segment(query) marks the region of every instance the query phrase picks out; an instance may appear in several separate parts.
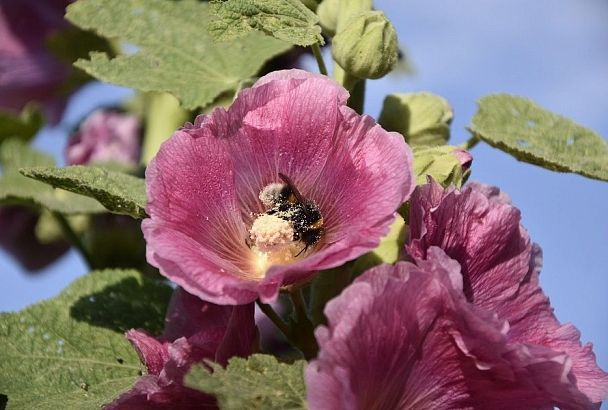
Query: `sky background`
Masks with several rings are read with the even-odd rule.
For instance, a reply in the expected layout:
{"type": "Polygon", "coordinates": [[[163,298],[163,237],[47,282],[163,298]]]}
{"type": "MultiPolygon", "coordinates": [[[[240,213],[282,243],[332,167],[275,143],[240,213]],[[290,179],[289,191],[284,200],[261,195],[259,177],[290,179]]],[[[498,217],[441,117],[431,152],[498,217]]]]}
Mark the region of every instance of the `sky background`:
{"type": "MultiPolygon", "coordinates": [[[[476,99],[487,94],[505,92],[529,97],[545,108],[575,120],[607,138],[608,131],[608,0],[569,0],[441,1],[437,0],[413,1],[386,0],[375,2],[377,9],[384,10],[396,27],[400,40],[415,69],[415,75],[393,75],[368,83],[366,112],[377,118],[385,95],[392,92],[429,91],[445,97],[455,109],[455,119],[452,125],[452,144],[459,144],[470,137],[465,128],[476,111],[476,99]]],[[[608,216],[608,184],[572,174],[559,174],[520,162],[480,142],[472,151],[474,158],[471,179],[499,186],[522,212],[523,221],[533,240],[541,245],[545,254],[541,283],[561,321],[574,323],[581,331],[583,341],[593,341],[600,366],[608,371],[608,216]]],[[[73,251],[39,275],[26,275],[15,262],[0,250],[0,271],[3,281],[0,311],[17,310],[41,299],[54,296],[74,279],[87,272],[84,263],[73,251]]],[[[130,95],[129,90],[97,83],[84,89],[72,99],[62,123],[58,127],[42,130],[35,145],[62,157],[67,131],[95,106],[120,101],[130,95]]],[[[311,60],[306,67],[316,70],[311,60]]]]}

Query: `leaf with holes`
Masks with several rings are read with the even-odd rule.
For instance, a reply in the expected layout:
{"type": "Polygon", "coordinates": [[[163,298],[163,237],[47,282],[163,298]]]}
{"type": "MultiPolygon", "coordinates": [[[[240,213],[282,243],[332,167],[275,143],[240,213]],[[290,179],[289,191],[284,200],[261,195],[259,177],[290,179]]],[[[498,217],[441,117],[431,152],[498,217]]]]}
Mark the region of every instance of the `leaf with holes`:
{"type": "Polygon", "coordinates": [[[111,58],[105,53],[91,53],[89,60],[79,59],[75,65],[100,80],[146,91],[167,91],[176,96],[185,108],[192,109],[206,106],[223,92],[236,89],[242,80],[256,75],[266,61],[290,48],[289,44],[260,33],[251,33],[247,36],[226,44],[215,43],[208,33],[208,4],[191,0],[177,1],[153,0],[80,0],[68,7],[66,17],[74,24],[84,29],[92,30],[105,37],[121,39],[135,47],[135,52],[111,58]]]}
{"type": "Polygon", "coordinates": [[[608,142],[593,131],[563,117],[545,110],[526,98],[503,94],[486,96],[479,101],[479,108],[472,121],[470,129],[473,134],[489,144],[510,154],[519,160],[544,167],[551,170],[577,173],[590,178],[608,181],[608,142]]]}
{"type": "Polygon", "coordinates": [[[146,198],[145,184],[144,179],[99,167],[81,166],[70,166],[62,168],[24,168],[20,170],[22,174],[62,189],[94,198],[112,212],[131,216],[135,218],[143,218],[147,216],[145,212],[146,198]]]}
{"type": "Polygon", "coordinates": [[[107,270],[92,273],[77,280],[57,297],[31,306],[18,313],[0,313],[0,393],[8,396],[7,409],[34,409],[42,410],[98,408],[129,388],[145,370],[136,353],[122,333],[128,329],[141,326],[157,333],[163,326],[163,314],[171,293],[169,286],[145,277],[135,271],[107,270]]]}
{"type": "Polygon", "coordinates": [[[212,374],[202,366],[194,366],[185,378],[185,385],[215,395],[218,401],[220,408],[225,410],[251,408],[276,409],[307,409],[305,397],[304,371],[305,361],[300,360],[291,364],[281,363],[274,357],[269,355],[255,354],[246,359],[236,357],[231,359],[226,369],[217,364],[210,364],[213,368],[212,374]]]}
{"type": "Polygon", "coordinates": [[[305,46],[316,44],[324,44],[318,16],[310,10],[299,0],[220,0],[211,2],[209,31],[217,40],[229,40],[243,36],[254,30],[259,30],[280,39],[296,45],[305,46]]]}
{"type": "Polygon", "coordinates": [[[67,214],[90,213],[98,213],[105,212],[105,208],[96,200],[59,189],[54,189],[50,186],[23,176],[18,171],[20,167],[26,167],[43,166],[47,167],[55,165],[51,156],[30,148],[26,143],[18,139],[10,139],[3,142],[0,146],[0,162],[3,172],[0,178],[0,204],[31,204],[41,206],[53,211],[67,214]]]}

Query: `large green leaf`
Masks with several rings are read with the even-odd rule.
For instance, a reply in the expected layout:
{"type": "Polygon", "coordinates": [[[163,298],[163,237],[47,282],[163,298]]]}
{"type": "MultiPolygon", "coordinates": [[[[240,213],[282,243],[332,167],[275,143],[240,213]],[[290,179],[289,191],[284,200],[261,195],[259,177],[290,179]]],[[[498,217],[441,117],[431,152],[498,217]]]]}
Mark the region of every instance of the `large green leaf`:
{"type": "Polygon", "coordinates": [[[51,156],[30,148],[25,142],[17,139],[9,139],[0,144],[0,162],[3,174],[0,178],[0,204],[12,204],[17,203],[38,205],[57,212],[68,214],[105,212],[105,208],[96,200],[59,189],[55,189],[43,183],[33,180],[22,175],[18,171],[20,167],[53,166],[54,162],[51,156]]]}
{"type": "Polygon", "coordinates": [[[142,327],[155,332],[163,327],[163,315],[172,290],[168,286],[144,277],[135,271],[107,270],[92,273],[77,280],[57,297],[31,306],[17,313],[0,313],[0,393],[8,396],[8,409],[35,409],[42,410],[98,408],[129,388],[145,370],[134,350],[122,333],[133,327],[142,327]]]}
{"type": "Polygon", "coordinates": [[[206,106],[217,96],[223,92],[236,89],[240,81],[255,75],[267,59],[287,50],[291,45],[260,33],[253,33],[243,38],[227,44],[214,42],[208,33],[208,7],[206,3],[189,0],[179,1],[153,0],[80,0],[68,7],[66,17],[75,24],[85,29],[93,30],[105,37],[121,39],[136,47],[136,51],[130,54],[124,54],[111,59],[106,53],[91,53],[90,60],[77,60],[76,65],[100,80],[146,91],[166,91],[175,95],[182,103],[185,108],[193,109],[206,106]]]}
{"type": "Polygon", "coordinates": [[[307,409],[305,396],[304,373],[305,361],[301,360],[297,361],[292,364],[280,363],[274,356],[255,354],[246,359],[238,358],[232,358],[225,370],[219,364],[210,364],[213,368],[212,374],[202,366],[194,366],[186,377],[185,382],[187,386],[215,395],[222,410],[257,409],[307,409]]]}
{"type": "Polygon", "coordinates": [[[541,166],[554,171],[573,172],[592,178],[608,181],[608,142],[593,131],[563,117],[545,110],[526,98],[503,94],[486,96],[479,101],[479,108],[472,121],[470,129],[473,134],[489,144],[510,154],[519,160],[541,166]]]}
{"type": "Polygon", "coordinates": [[[65,190],[95,198],[110,211],[114,213],[127,215],[137,218],[142,218],[147,216],[145,212],[146,198],[145,184],[144,179],[120,172],[112,171],[101,167],[81,166],[71,166],[62,168],[49,167],[33,168],[22,168],[21,173],[27,176],[65,190]]]}
{"type": "Polygon", "coordinates": [[[305,46],[324,43],[318,16],[310,10],[299,0],[220,0],[211,2],[209,31],[217,40],[228,40],[240,37],[254,30],[259,30],[280,39],[296,45],[305,46]]]}

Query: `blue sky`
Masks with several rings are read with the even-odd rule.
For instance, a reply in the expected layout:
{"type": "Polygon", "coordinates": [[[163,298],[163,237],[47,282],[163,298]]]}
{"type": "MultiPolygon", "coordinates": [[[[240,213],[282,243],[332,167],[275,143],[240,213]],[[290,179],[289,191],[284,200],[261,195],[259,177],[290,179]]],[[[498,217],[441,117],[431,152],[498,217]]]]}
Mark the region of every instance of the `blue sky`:
{"type": "MultiPolygon", "coordinates": [[[[416,71],[414,76],[394,75],[369,83],[366,111],[376,117],[384,97],[387,93],[426,90],[441,95],[450,101],[455,111],[451,143],[460,143],[469,137],[465,129],[476,109],[475,101],[481,96],[498,92],[506,92],[530,97],[544,107],[573,119],[608,137],[608,2],[601,0],[569,1],[565,0],[453,1],[407,1],[387,0],[375,2],[378,9],[384,10],[394,23],[416,71]]],[[[514,204],[521,209],[524,223],[534,241],[542,246],[545,255],[541,283],[561,321],[574,323],[581,330],[583,341],[593,341],[600,366],[608,370],[608,252],[606,248],[608,233],[608,184],[571,174],[559,174],[518,162],[510,156],[480,143],[472,152],[475,158],[472,179],[499,186],[512,197],[514,204]]],[[[3,275],[4,291],[0,300],[0,311],[19,309],[42,298],[53,296],[87,269],[78,256],[72,252],[39,276],[24,275],[16,264],[0,251],[0,271],[3,275]]],[[[71,103],[65,120],[58,128],[45,130],[36,144],[61,156],[67,128],[97,104],[120,100],[129,94],[128,90],[97,84],[80,92],[71,103]]]]}

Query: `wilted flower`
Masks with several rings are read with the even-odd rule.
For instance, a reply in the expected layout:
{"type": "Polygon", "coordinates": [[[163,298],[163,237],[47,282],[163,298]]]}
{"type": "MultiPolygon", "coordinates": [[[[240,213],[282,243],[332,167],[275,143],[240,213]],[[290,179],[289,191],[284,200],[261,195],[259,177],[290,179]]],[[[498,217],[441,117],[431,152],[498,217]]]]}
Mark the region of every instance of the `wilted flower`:
{"type": "Polygon", "coordinates": [[[509,324],[508,342],[525,344],[529,349],[542,347],[567,354],[572,362],[572,373],[576,379],[576,385],[594,404],[608,397],[608,375],[597,366],[591,344],[581,345],[579,331],[571,324],[561,325],[555,316],[548,300],[539,285],[539,276],[541,265],[541,250],[536,244],[532,244],[526,231],[520,224],[520,212],[512,206],[508,197],[497,188],[476,184],[469,184],[461,192],[453,188],[445,189],[432,180],[426,185],[418,188],[412,196],[410,218],[410,237],[406,250],[413,259],[424,259],[430,246],[439,246],[446,254],[457,261],[462,267],[463,292],[469,302],[494,313],[509,324]]]}
{"type": "Polygon", "coordinates": [[[199,116],[195,123],[177,131],[162,147],[145,172],[149,202],[146,209],[150,217],[143,222],[148,261],[159,268],[161,273],[203,299],[222,304],[248,303],[259,297],[264,301],[274,301],[280,287],[308,280],[319,270],[341,265],[375,247],[394,219],[395,211],[413,190],[411,152],[399,134],[386,132],[369,117],[359,115],[345,105],[349,93],[327,77],[296,70],[274,72],[261,78],[252,88],[242,91],[228,111],[218,108],[210,116],[199,116]]]}
{"type": "Polygon", "coordinates": [[[40,216],[37,212],[27,207],[15,205],[0,207],[0,246],[8,253],[12,256],[28,271],[36,271],[42,269],[55,261],[68,251],[70,246],[68,242],[64,240],[60,240],[49,243],[42,243],[37,237],[35,232],[40,216]]]}
{"type": "Polygon", "coordinates": [[[0,108],[20,112],[28,102],[35,101],[42,104],[51,122],[57,122],[62,114],[67,98],[60,88],[69,76],[71,67],[61,62],[47,50],[46,44],[52,33],[68,28],[68,23],[64,18],[65,8],[72,0],[0,0],[0,108]]]}
{"type": "Polygon", "coordinates": [[[107,410],[158,409],[172,409],[183,408],[200,409],[215,408],[215,398],[199,391],[185,387],[182,380],[193,364],[202,363],[206,359],[225,365],[230,357],[237,356],[246,357],[251,353],[256,334],[253,304],[235,307],[219,306],[204,302],[179,288],[174,293],[167,313],[164,333],[162,337],[156,338],[141,330],[131,330],[126,334],[147,368],[148,374],[141,377],[131,389],[103,408],[107,410]]]}
{"type": "Polygon", "coordinates": [[[136,115],[106,110],[97,110],[87,117],[81,125],[75,135],[70,138],[66,151],[67,162],[71,165],[78,165],[99,162],[114,162],[126,164],[133,164],[138,161],[140,152],[140,122],[136,115]]]}
{"type": "Polygon", "coordinates": [[[429,248],[427,260],[419,261],[417,265],[401,261],[396,266],[382,265],[366,272],[325,307],[328,325],[319,327],[316,334],[320,349],[317,359],[311,362],[305,372],[308,400],[311,409],[520,409],[561,407],[583,409],[590,405],[586,397],[576,389],[568,355],[541,347],[510,344],[508,338],[508,324],[485,310],[468,303],[462,292],[462,277],[457,263],[448,257],[438,248],[429,248]]]}

